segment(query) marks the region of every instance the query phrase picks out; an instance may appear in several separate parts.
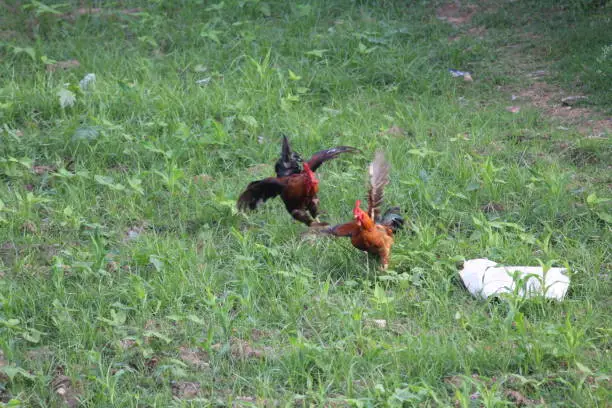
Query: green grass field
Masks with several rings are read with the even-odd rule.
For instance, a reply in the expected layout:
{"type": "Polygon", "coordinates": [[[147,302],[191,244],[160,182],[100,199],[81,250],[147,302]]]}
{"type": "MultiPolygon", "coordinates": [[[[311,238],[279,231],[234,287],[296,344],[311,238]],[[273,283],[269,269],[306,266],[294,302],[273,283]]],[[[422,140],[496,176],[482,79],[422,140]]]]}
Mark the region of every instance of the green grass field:
{"type": "Polygon", "coordinates": [[[612,7],[597,1],[477,1],[462,6],[455,20],[444,17],[444,2],[225,0],[96,1],[91,4],[0,1],[0,397],[7,406],[41,407],[266,406],[388,407],[417,406],[493,407],[523,405],[550,407],[606,407],[611,398],[611,151],[608,119],[612,108],[612,7]],[[341,143],[361,148],[364,154],[343,156],[319,169],[322,219],[334,223],[348,221],[355,200],[366,198],[366,168],[376,149],[383,149],[393,168],[385,202],[403,207],[407,228],[397,236],[388,273],[381,275],[377,261],[352,248],[349,241],[304,235],[307,228],[293,221],[277,198],[249,215],[235,211],[236,198],[249,181],[272,175],[283,132],[303,156],[341,143]],[[460,284],[456,268],[461,260],[483,257],[511,265],[569,266],[573,283],[564,302],[514,297],[487,302],[472,298],[460,284]],[[544,83],[555,89],[539,104],[525,97],[525,90],[542,89],[544,83]],[[589,96],[573,108],[560,108],[560,94],[589,96]],[[448,68],[472,72],[473,83],[450,75],[448,68]],[[78,82],[91,72],[97,79],[82,90],[78,82]]]}

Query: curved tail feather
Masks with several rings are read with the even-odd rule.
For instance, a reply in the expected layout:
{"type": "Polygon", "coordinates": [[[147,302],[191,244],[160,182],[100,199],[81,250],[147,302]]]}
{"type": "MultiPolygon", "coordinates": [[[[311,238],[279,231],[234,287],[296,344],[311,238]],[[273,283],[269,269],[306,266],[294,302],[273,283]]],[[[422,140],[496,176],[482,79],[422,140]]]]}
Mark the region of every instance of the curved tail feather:
{"type": "Polygon", "coordinates": [[[362,152],[358,149],[350,146],[339,146],[319,151],[313,154],[313,156],[307,161],[312,171],[316,171],[319,166],[325,162],[337,158],[340,154],[347,153],[351,153],[362,152]]]}
{"type": "Polygon", "coordinates": [[[401,211],[399,207],[394,207],[387,210],[384,214],[381,219],[380,224],[387,226],[392,230],[394,234],[398,231],[404,227],[405,220],[401,214],[401,211]]]}
{"type": "Polygon", "coordinates": [[[389,164],[385,159],[383,151],[377,151],[375,154],[375,158],[369,166],[369,174],[370,178],[369,182],[368,199],[368,214],[371,219],[375,220],[379,219],[380,213],[380,206],[382,205],[384,197],[384,188],[389,182],[389,164]]]}

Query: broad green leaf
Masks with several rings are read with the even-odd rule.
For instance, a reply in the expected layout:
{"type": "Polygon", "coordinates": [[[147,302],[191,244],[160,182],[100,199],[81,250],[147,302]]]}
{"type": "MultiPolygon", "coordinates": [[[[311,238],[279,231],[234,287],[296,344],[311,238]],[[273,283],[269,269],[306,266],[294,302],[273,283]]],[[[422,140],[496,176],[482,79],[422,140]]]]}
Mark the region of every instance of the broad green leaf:
{"type": "Polygon", "coordinates": [[[0,320],[0,324],[4,325],[4,326],[12,328],[17,327],[19,326],[20,322],[20,320],[18,319],[9,319],[7,320],[0,320]]]}
{"type": "Polygon", "coordinates": [[[111,317],[113,320],[117,325],[121,325],[125,323],[127,317],[125,311],[121,310],[117,311],[113,310],[111,310],[111,317]]]}
{"type": "Polygon", "coordinates": [[[102,317],[98,317],[98,320],[105,322],[110,325],[115,327],[123,325],[125,323],[127,316],[124,310],[115,311],[114,309],[111,309],[111,319],[104,318],[102,317]]]}
{"type": "Polygon", "coordinates": [[[58,15],[62,13],[56,9],[62,7],[66,5],[66,3],[59,4],[51,6],[49,6],[39,1],[34,0],[29,3],[23,6],[24,10],[30,9],[34,9],[37,17],[43,14],[53,14],[58,15]]]}
{"type": "Polygon", "coordinates": [[[257,121],[253,116],[247,115],[242,115],[238,117],[239,119],[240,120],[249,126],[255,128],[258,126],[258,122],[257,121]]]}
{"type": "Polygon", "coordinates": [[[385,291],[381,286],[377,285],[376,284],[374,291],[374,301],[380,304],[384,304],[389,303],[393,300],[393,297],[388,297],[385,292],[385,291]]]}
{"type": "Polygon", "coordinates": [[[17,375],[21,376],[26,379],[31,380],[35,380],[36,376],[32,375],[27,371],[22,368],[14,366],[10,366],[6,365],[0,367],[0,372],[4,373],[9,378],[12,383],[17,375]]]}
{"type": "Polygon", "coordinates": [[[214,30],[205,30],[207,31],[202,31],[200,34],[201,37],[210,39],[211,40],[218,44],[220,44],[221,43],[218,35],[221,32],[214,30]]]}
{"type": "Polygon", "coordinates": [[[594,193],[592,193],[588,195],[586,200],[587,202],[587,204],[592,205],[597,201],[597,195],[594,193]]]}
{"type": "Polygon", "coordinates": [[[589,194],[586,201],[589,206],[595,206],[610,201],[610,199],[608,198],[602,198],[598,197],[596,193],[592,193],[590,194],[589,194]]]}
{"type": "Polygon", "coordinates": [[[132,177],[127,179],[129,185],[133,190],[142,195],[144,195],[144,191],[142,187],[142,180],[139,179],[135,177],[132,177]]]}
{"type": "Polygon", "coordinates": [[[262,14],[266,17],[270,17],[271,15],[271,10],[270,5],[266,2],[262,2],[261,4],[260,2],[260,7],[259,7],[262,14]]]}
{"type": "Polygon", "coordinates": [[[298,75],[291,70],[289,69],[288,71],[289,75],[289,79],[293,81],[298,81],[302,79],[302,77],[298,75]]]}
{"type": "Polygon", "coordinates": [[[204,10],[208,11],[219,11],[223,9],[225,5],[224,1],[220,1],[222,2],[211,5],[204,10]]]}
{"type": "Polygon", "coordinates": [[[39,331],[35,329],[31,329],[27,331],[23,333],[22,332],[22,337],[27,341],[31,343],[37,343],[39,342],[41,338],[42,332],[39,331]]]}
{"type": "Polygon", "coordinates": [[[327,49],[315,49],[313,50],[312,50],[305,52],[306,55],[313,56],[320,58],[323,58],[324,54],[324,53],[328,51],[327,49]]]}
{"type": "Polygon", "coordinates": [[[31,168],[33,163],[32,160],[27,157],[22,157],[24,158],[18,159],[13,157],[9,157],[8,160],[10,162],[16,163],[21,165],[26,168],[31,168]]]}
{"type": "Polygon", "coordinates": [[[58,61],[49,58],[45,55],[44,55],[40,58],[43,63],[43,64],[48,65],[56,64],[57,62],[58,61]]]}
{"type": "Polygon", "coordinates": [[[149,258],[149,262],[153,265],[158,272],[160,272],[162,271],[164,266],[164,262],[158,257],[154,255],[151,255],[149,258]]]}
{"type": "Polygon", "coordinates": [[[95,175],[94,178],[95,181],[99,184],[107,186],[111,185],[114,183],[114,179],[113,178],[109,176],[95,175]]]}
{"type": "Polygon", "coordinates": [[[12,52],[16,55],[22,54],[23,53],[27,55],[34,61],[36,60],[35,51],[32,47],[24,47],[26,48],[18,47],[14,47],[12,52]]]}
{"type": "Polygon", "coordinates": [[[99,128],[92,126],[83,126],[78,128],[77,128],[75,132],[72,137],[72,141],[89,140],[87,141],[95,140],[99,135],[99,128]]]}
{"type": "Polygon", "coordinates": [[[169,337],[162,334],[156,331],[148,330],[149,331],[145,331],[143,334],[144,337],[154,337],[163,341],[166,343],[170,343],[172,341],[169,337]]]}
{"type": "Polygon", "coordinates": [[[470,192],[479,190],[481,186],[479,182],[475,181],[472,181],[466,186],[465,191],[470,192]]]}
{"type": "Polygon", "coordinates": [[[295,6],[295,11],[298,17],[306,17],[312,14],[312,6],[311,6],[307,4],[299,4],[295,6]]]}
{"type": "Polygon", "coordinates": [[[192,314],[188,314],[186,318],[191,321],[198,324],[202,325],[206,324],[206,322],[196,315],[192,314]]]}
{"type": "Polygon", "coordinates": [[[607,223],[612,224],[612,215],[609,214],[609,213],[601,211],[597,211],[599,212],[596,212],[597,216],[603,221],[607,223]]]}
{"type": "Polygon", "coordinates": [[[586,374],[592,375],[593,373],[588,367],[584,365],[579,362],[576,361],[576,366],[578,369],[586,374]]]}
{"type": "Polygon", "coordinates": [[[112,190],[118,191],[122,191],[125,190],[125,186],[119,183],[114,183],[114,181],[112,177],[106,176],[96,175],[95,174],[94,179],[98,184],[106,186],[112,190]]]}

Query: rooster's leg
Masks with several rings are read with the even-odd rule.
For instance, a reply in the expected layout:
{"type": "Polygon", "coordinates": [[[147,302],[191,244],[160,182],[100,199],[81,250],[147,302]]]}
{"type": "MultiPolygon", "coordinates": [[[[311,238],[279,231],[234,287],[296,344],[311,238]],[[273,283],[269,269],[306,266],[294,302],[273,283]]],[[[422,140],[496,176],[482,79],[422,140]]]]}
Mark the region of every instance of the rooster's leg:
{"type": "Polygon", "coordinates": [[[292,217],[298,221],[299,221],[309,226],[313,223],[314,219],[304,210],[299,209],[295,209],[291,211],[291,213],[292,217]]]}
{"type": "Polygon", "coordinates": [[[308,204],[307,209],[311,216],[316,219],[318,215],[318,207],[319,199],[317,198],[313,198],[308,204]]]}
{"type": "Polygon", "coordinates": [[[318,206],[319,200],[318,198],[314,198],[308,205],[307,207],[308,211],[313,219],[314,219],[313,226],[325,226],[329,225],[329,224],[325,222],[321,222],[318,218],[318,206]]]}
{"type": "Polygon", "coordinates": [[[385,249],[382,249],[379,254],[381,261],[381,268],[383,271],[387,269],[389,264],[389,261],[390,251],[385,249]]]}

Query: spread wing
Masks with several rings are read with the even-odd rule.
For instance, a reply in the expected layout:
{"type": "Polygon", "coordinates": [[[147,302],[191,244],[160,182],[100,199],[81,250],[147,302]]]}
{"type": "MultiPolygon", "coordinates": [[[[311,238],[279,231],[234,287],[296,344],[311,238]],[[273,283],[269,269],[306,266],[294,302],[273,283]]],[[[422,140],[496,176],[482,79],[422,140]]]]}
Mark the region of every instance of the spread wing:
{"type": "Polygon", "coordinates": [[[271,177],[261,180],[251,182],[238,198],[237,205],[238,209],[242,211],[249,210],[254,210],[261,204],[267,200],[281,194],[286,185],[285,180],[271,177]]]}
{"type": "Polygon", "coordinates": [[[380,151],[375,152],[375,157],[369,168],[370,184],[368,194],[368,215],[373,220],[378,220],[380,215],[380,208],[382,204],[384,196],[384,188],[389,182],[389,165],[384,157],[384,153],[380,151]]]}
{"type": "Polygon", "coordinates": [[[359,233],[360,229],[359,225],[354,221],[346,223],[327,228],[325,232],[335,236],[342,237],[351,237],[356,234],[359,233]]]}
{"type": "Polygon", "coordinates": [[[322,164],[327,161],[335,158],[339,155],[343,153],[349,153],[360,152],[360,150],[356,148],[348,146],[340,146],[320,151],[315,153],[307,162],[313,172],[322,164]]]}
{"type": "Polygon", "coordinates": [[[281,152],[281,157],[277,161],[275,165],[275,170],[277,177],[282,177],[289,176],[293,174],[299,174],[302,170],[300,164],[303,161],[299,154],[293,151],[292,150],[287,138],[284,134],[283,136],[281,152]]]}

